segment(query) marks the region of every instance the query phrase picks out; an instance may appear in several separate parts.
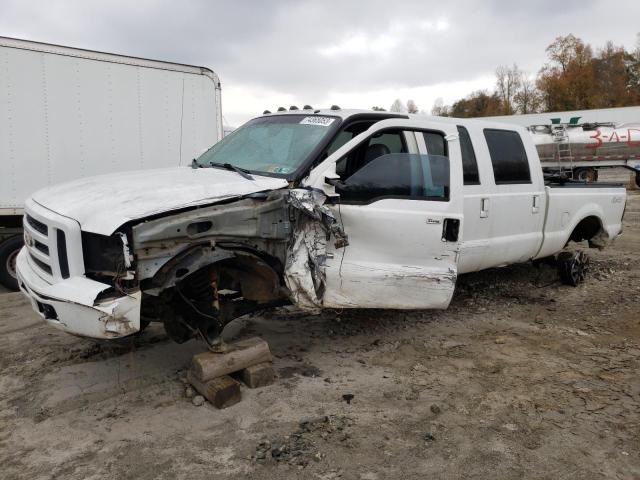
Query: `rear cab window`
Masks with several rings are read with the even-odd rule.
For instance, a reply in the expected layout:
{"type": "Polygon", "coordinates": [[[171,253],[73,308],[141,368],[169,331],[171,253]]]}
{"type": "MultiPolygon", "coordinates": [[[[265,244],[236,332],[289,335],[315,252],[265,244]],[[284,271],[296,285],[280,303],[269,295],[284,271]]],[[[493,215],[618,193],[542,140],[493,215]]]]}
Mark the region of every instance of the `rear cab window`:
{"type": "Polygon", "coordinates": [[[513,184],[524,184],[531,183],[531,176],[529,164],[524,145],[519,133],[516,131],[496,129],[484,129],[484,134],[489,151],[496,185],[513,184]]]}

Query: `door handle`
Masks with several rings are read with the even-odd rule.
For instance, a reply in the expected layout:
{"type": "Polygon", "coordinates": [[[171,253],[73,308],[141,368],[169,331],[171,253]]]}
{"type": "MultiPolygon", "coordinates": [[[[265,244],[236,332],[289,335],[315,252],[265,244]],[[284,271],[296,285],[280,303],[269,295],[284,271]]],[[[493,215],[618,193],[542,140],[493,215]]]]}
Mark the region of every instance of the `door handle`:
{"type": "Polygon", "coordinates": [[[533,195],[532,204],[532,213],[536,214],[539,213],[540,196],[538,195],[533,195]]]}
{"type": "Polygon", "coordinates": [[[489,198],[481,198],[480,213],[480,218],[487,218],[489,215],[489,198]]]}

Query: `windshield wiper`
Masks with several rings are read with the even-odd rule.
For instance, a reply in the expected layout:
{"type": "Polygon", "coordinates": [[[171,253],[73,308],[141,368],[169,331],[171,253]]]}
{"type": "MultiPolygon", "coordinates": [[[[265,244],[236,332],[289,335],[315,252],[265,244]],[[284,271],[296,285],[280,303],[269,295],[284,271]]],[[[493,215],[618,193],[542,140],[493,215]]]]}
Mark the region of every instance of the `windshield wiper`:
{"type": "Polygon", "coordinates": [[[249,180],[254,180],[253,176],[250,173],[250,171],[236,166],[229,163],[224,163],[222,164],[211,161],[208,163],[212,166],[225,168],[225,169],[234,171],[243,177],[249,180]]]}

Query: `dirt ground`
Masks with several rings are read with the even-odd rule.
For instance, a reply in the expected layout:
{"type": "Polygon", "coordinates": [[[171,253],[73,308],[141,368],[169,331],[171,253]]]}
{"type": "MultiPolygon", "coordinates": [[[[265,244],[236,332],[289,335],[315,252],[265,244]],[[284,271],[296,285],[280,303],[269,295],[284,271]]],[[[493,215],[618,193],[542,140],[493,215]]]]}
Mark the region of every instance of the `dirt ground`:
{"type": "Polygon", "coordinates": [[[640,194],[632,192],[626,212],[624,234],[608,250],[592,252],[592,272],[585,285],[574,288],[560,285],[553,268],[522,265],[461,276],[452,305],[447,311],[402,312],[358,311],[309,316],[288,309],[237,320],[226,333],[229,338],[258,335],[270,341],[278,377],[273,386],[252,390],[242,387],[243,402],[224,410],[191,404],[181,380],[193,354],[205,350],[200,343],[174,344],[154,324],[137,339],[118,343],[98,343],[64,334],[41,323],[19,293],[0,294],[0,477],[7,479],[64,479],[283,478],[352,479],[431,478],[640,479],[640,319],[638,303],[640,296],[640,194]],[[345,394],[354,395],[350,403],[343,400],[345,394]]]}

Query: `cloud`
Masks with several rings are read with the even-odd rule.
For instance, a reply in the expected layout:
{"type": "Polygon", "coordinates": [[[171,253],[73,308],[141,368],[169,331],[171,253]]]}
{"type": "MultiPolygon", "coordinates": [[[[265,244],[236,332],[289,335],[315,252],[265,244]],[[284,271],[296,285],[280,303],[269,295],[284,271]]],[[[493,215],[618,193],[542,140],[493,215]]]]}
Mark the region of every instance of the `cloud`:
{"type": "Polygon", "coordinates": [[[349,56],[360,56],[369,55],[380,56],[388,55],[400,45],[400,38],[391,34],[384,34],[371,37],[362,33],[350,35],[340,42],[326,47],[321,47],[317,50],[319,54],[326,57],[349,56]]]}
{"type": "Polygon", "coordinates": [[[321,46],[316,50],[320,55],[331,58],[342,56],[365,56],[384,57],[397,52],[401,48],[407,48],[414,39],[416,32],[443,32],[451,26],[446,18],[441,18],[434,22],[429,20],[409,21],[405,23],[396,22],[391,24],[386,31],[365,33],[367,32],[348,33],[341,41],[325,46],[321,46]]]}
{"type": "Polygon", "coordinates": [[[378,0],[344,2],[335,0],[221,1],[193,0],[189,2],[141,0],[70,0],[66,1],[4,0],[0,20],[0,34],[86,48],[207,66],[219,73],[223,86],[223,110],[228,121],[237,124],[273,106],[310,103],[325,106],[335,103],[345,106],[370,108],[374,104],[386,106],[396,97],[408,98],[410,94],[422,108],[429,110],[435,97],[456,98],[466,95],[471,87],[490,88],[496,66],[517,63],[523,69],[535,74],[545,61],[545,48],[557,36],[573,33],[595,46],[601,46],[608,40],[631,48],[639,31],[640,3],[636,0],[619,0],[613,9],[609,3],[593,0],[566,0],[562,4],[549,0],[533,2],[473,1],[442,2],[438,1],[408,0],[401,3],[378,0]]]}

